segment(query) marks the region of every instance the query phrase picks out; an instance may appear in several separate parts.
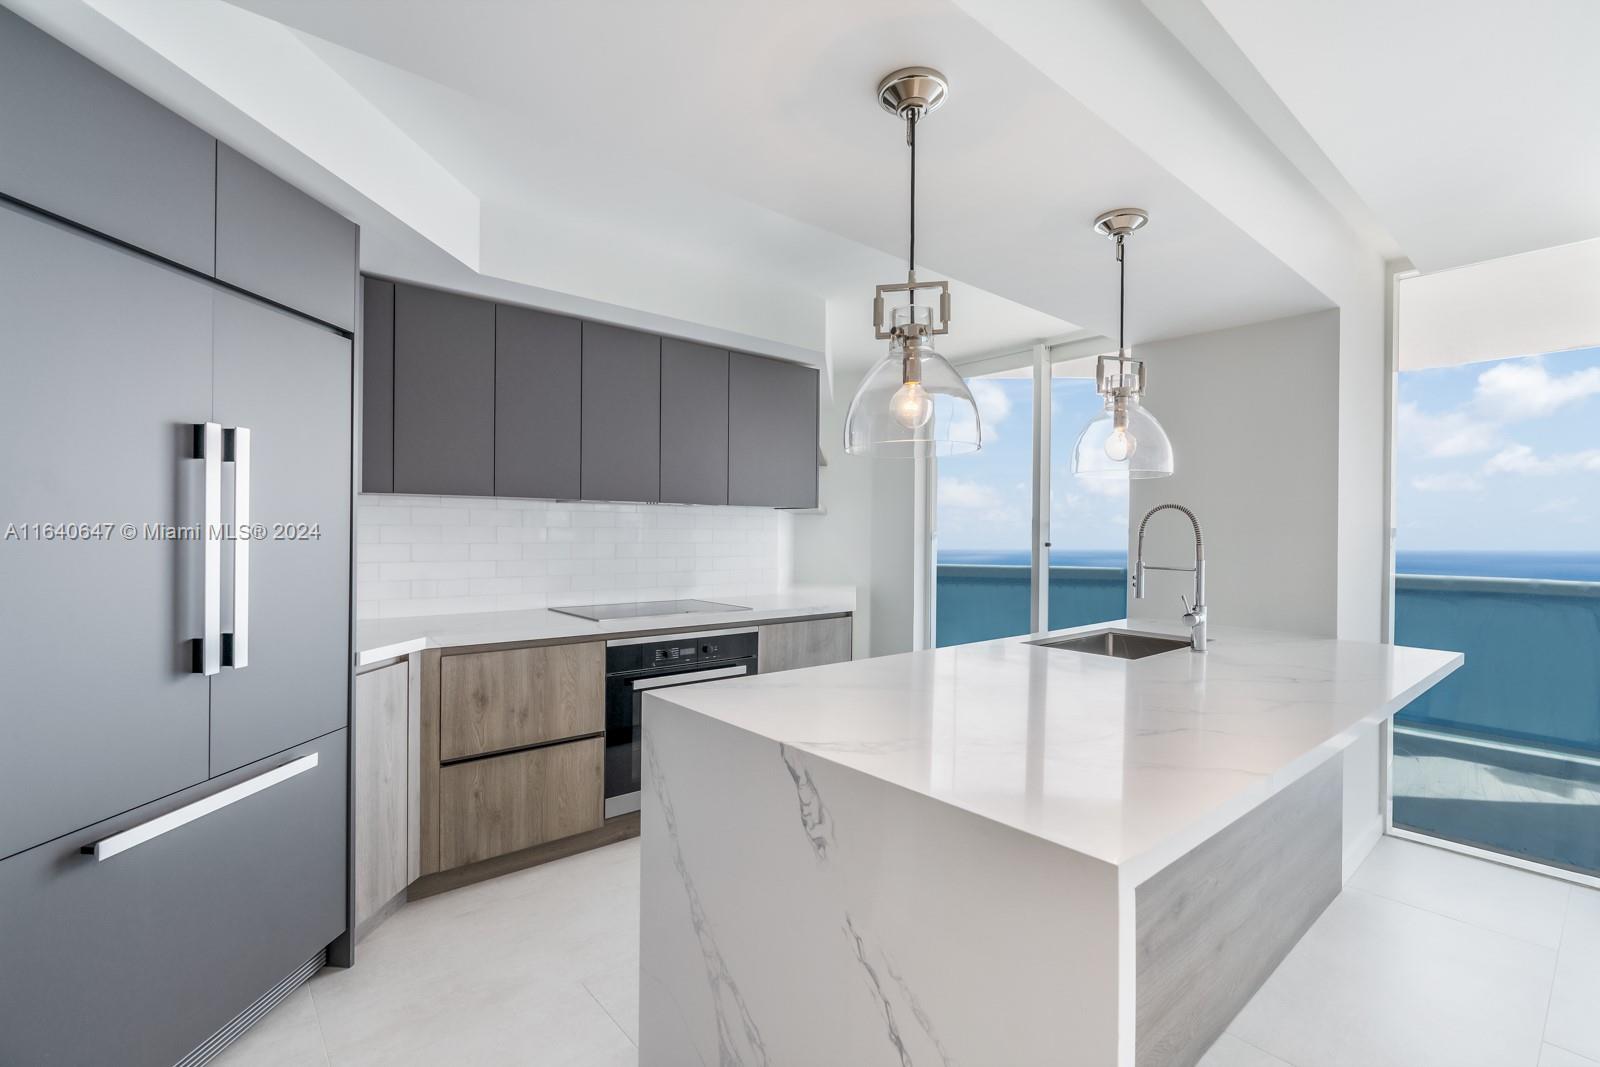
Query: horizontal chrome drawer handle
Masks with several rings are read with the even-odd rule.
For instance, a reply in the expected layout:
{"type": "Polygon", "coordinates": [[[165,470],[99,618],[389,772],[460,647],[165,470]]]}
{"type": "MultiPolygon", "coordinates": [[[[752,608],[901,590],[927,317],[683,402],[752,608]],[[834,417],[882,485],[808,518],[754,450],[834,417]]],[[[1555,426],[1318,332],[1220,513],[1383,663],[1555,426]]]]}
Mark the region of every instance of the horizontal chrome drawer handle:
{"type": "Polygon", "coordinates": [[[635,691],[664,687],[722,678],[744,675],[749,673],[749,667],[741,665],[706,670],[666,675],[650,678],[636,680],[631,683],[635,691]]]}
{"type": "Polygon", "coordinates": [[[139,845],[312,769],[318,765],[318,753],[313,752],[149,821],[82,847],[81,852],[94,855],[97,861],[102,861],[139,845]]]}

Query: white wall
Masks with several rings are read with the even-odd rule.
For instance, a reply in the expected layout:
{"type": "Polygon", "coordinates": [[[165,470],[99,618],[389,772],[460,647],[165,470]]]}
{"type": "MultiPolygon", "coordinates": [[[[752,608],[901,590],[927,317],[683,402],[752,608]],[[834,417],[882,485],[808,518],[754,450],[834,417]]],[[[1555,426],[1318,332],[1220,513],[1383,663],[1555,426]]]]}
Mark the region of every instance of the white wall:
{"type": "Polygon", "coordinates": [[[364,494],[357,499],[357,613],[364,618],[541,608],[554,605],[774,592],[788,583],[791,552],[789,514],[773,509],[545,501],[364,494]]]}
{"type": "Polygon", "coordinates": [[[820,473],[819,510],[795,514],[793,532],[793,580],[802,584],[847,585],[856,588],[855,654],[857,658],[910,651],[915,625],[913,614],[914,463],[900,459],[874,459],[846,454],[843,449],[843,422],[862,371],[849,369],[838,374],[832,383],[832,395],[821,399],[821,448],[828,464],[820,473]]]}
{"type": "MultiPolygon", "coordinates": [[[[1337,629],[1339,312],[1328,311],[1143,345],[1135,353],[1148,364],[1148,405],[1170,435],[1176,459],[1172,478],[1134,481],[1130,495],[1130,553],[1136,547],[1136,523],[1151,506],[1169,501],[1195,510],[1206,537],[1209,615],[1215,623],[1333,636],[1337,629]]],[[[1180,514],[1162,513],[1152,520],[1146,538],[1146,562],[1187,566],[1193,554],[1191,529],[1180,514]]],[[[1178,597],[1191,591],[1190,575],[1150,572],[1146,599],[1129,601],[1130,617],[1177,618],[1184,613],[1178,597]]]]}

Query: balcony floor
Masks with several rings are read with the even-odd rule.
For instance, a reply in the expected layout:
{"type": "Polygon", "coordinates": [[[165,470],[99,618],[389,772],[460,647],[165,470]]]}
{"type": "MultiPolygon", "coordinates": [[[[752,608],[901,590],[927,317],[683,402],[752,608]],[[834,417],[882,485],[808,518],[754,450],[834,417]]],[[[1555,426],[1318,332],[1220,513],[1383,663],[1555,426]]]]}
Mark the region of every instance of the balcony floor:
{"type": "Polygon", "coordinates": [[[1600,875],[1600,759],[1562,754],[1409,726],[1398,723],[1394,735],[1393,781],[1395,824],[1408,830],[1593,875],[1600,875]]]}
{"type": "MultiPolygon", "coordinates": [[[[1597,891],[1422,845],[1386,838],[1202,1062],[1204,1067],[1600,1067],[1600,897],[1597,891]]],[[[620,1067],[637,1063],[639,841],[632,840],[407,905],[362,943],[356,969],[322,971],[213,1063],[230,1067],[253,1065],[550,1064],[620,1067]]]]}

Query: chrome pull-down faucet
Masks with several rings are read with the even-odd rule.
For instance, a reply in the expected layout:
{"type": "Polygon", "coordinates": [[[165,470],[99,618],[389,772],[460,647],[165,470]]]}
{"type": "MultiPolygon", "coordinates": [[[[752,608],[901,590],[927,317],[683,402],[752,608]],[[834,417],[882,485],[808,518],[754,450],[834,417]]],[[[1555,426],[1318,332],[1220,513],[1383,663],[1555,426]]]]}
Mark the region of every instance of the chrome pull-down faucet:
{"type": "Polygon", "coordinates": [[[1202,533],[1198,519],[1189,508],[1176,504],[1166,503],[1158,505],[1147,512],[1139,525],[1134,573],[1132,580],[1134,598],[1142,599],[1145,594],[1145,570],[1159,570],[1194,574],[1193,602],[1180,596],[1185,608],[1184,621],[1190,628],[1192,650],[1203,653],[1207,647],[1207,613],[1205,593],[1205,565],[1202,533]],[[1174,567],[1147,565],[1142,558],[1146,526],[1153,515],[1167,509],[1179,511],[1189,519],[1193,529],[1195,544],[1195,561],[1193,567],[1174,567]]]}

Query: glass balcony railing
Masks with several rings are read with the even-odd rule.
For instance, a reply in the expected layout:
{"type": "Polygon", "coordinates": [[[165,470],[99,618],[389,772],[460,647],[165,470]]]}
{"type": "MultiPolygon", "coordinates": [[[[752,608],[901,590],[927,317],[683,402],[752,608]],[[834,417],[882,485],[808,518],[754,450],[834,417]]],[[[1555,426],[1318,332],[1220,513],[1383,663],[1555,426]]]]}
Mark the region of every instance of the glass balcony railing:
{"type": "MultiPolygon", "coordinates": [[[[1010,565],[943,565],[937,566],[936,635],[938,646],[962,644],[1027,633],[1029,620],[1030,567],[1010,565]]],[[[1071,567],[1050,567],[1049,596],[1049,629],[1057,629],[1123,618],[1126,614],[1127,576],[1126,568],[1071,567]]]]}
{"type": "Polygon", "coordinates": [[[1394,825],[1404,829],[1583,873],[1600,873],[1600,582],[1402,575],[1396,579],[1395,640],[1400,644],[1463,651],[1464,667],[1407,707],[1396,719],[1392,776],[1394,825]]]}
{"type": "MultiPolygon", "coordinates": [[[[1464,652],[1464,667],[1402,711],[1396,720],[1392,782],[1395,825],[1416,832],[1583,873],[1600,873],[1600,582],[1400,575],[1396,582],[1396,643],[1464,652]]],[[[941,646],[1021,634],[1028,626],[1029,567],[944,564],[937,569],[937,639],[941,646]]],[[[1119,568],[1052,567],[1050,574],[1050,625],[1052,629],[1117,619],[1126,616],[1126,571],[1119,568]]]]}

